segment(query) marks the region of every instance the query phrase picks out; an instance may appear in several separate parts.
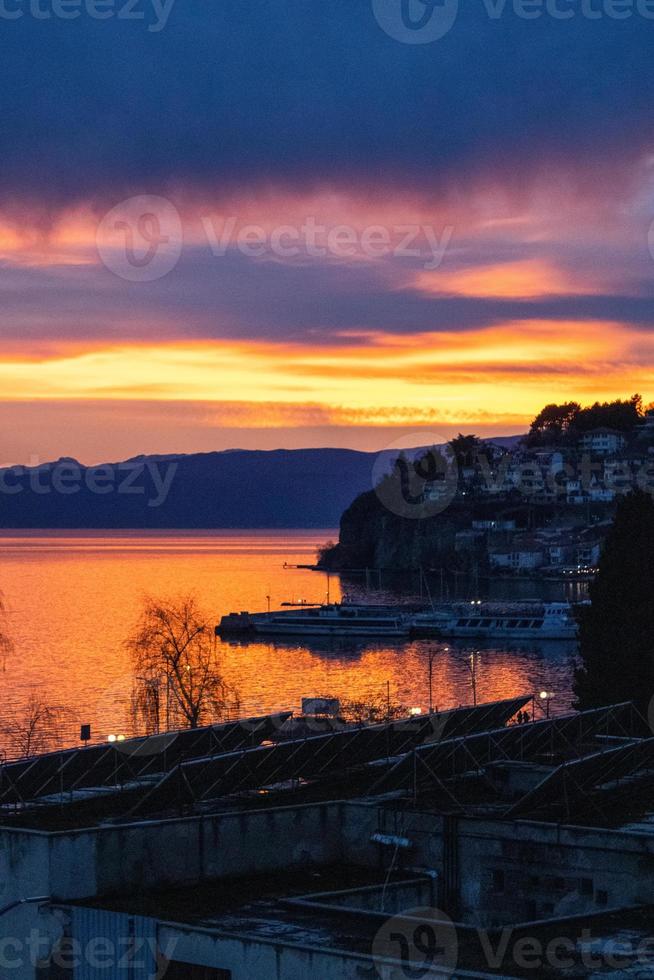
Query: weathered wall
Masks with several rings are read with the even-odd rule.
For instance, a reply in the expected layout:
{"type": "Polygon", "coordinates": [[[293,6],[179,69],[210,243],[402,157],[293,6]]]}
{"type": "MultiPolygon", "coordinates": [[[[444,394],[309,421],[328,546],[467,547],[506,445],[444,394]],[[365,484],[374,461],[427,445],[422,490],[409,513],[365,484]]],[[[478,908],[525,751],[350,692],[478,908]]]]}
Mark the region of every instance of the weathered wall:
{"type": "Polygon", "coordinates": [[[347,804],[334,803],[219,814],[205,817],[119,825],[43,836],[49,853],[52,894],[61,899],[125,893],[135,888],[160,888],[237,875],[245,876],[310,863],[332,863],[356,855],[363,858],[376,817],[375,809],[363,807],[348,821],[347,834],[342,831],[347,804]]]}
{"type": "Polygon", "coordinates": [[[194,963],[231,971],[233,980],[306,980],[311,977],[321,980],[361,980],[366,977],[374,978],[373,963],[369,957],[342,952],[288,945],[284,946],[241,937],[218,937],[202,932],[185,933],[177,928],[164,926],[159,928],[159,942],[165,947],[174,948],[174,960],[189,963],[194,963]]]}
{"type": "Polygon", "coordinates": [[[544,917],[557,917],[654,901],[654,838],[643,835],[569,827],[565,828],[525,821],[504,824],[476,821],[461,821],[459,843],[460,919],[485,925],[510,923],[544,917]],[[497,882],[496,871],[502,872],[503,881],[497,882]]]}
{"type": "Polygon", "coordinates": [[[459,921],[487,926],[508,924],[538,918],[563,916],[615,907],[654,902],[654,836],[607,830],[566,827],[527,821],[506,822],[474,819],[459,819],[455,846],[448,855],[442,819],[431,814],[409,812],[401,814],[385,813],[380,817],[384,832],[408,837],[415,846],[399,855],[403,867],[413,866],[436,870],[442,883],[446,883],[448,874],[447,860],[453,865],[459,894],[458,906],[448,908],[441,890],[442,906],[459,921]]]}
{"type": "MultiPolygon", "coordinates": [[[[0,830],[0,910],[15,901],[50,895],[49,841],[46,835],[28,831],[0,830]]],[[[20,980],[33,980],[34,970],[32,951],[41,938],[46,942],[56,928],[56,923],[39,913],[37,905],[26,904],[0,916],[0,976],[20,980]]]]}
{"type": "MultiPolygon", "coordinates": [[[[389,809],[379,809],[379,832],[387,836],[409,839],[413,846],[407,850],[399,850],[395,857],[396,863],[401,867],[409,867],[416,866],[424,869],[438,872],[440,879],[443,874],[445,857],[444,853],[443,820],[441,816],[419,811],[415,812],[389,809]]],[[[385,849],[385,861],[393,857],[392,850],[385,849]]]]}
{"type": "Polygon", "coordinates": [[[74,980],[152,980],[156,972],[154,951],[158,950],[167,958],[179,962],[232,971],[233,980],[305,980],[310,976],[324,980],[360,980],[373,965],[367,957],[343,952],[309,948],[300,944],[282,945],[269,940],[245,936],[213,935],[207,930],[157,923],[151,920],[86,908],[70,908],[70,930],[76,942],[71,956],[74,960],[74,980]],[[128,963],[126,952],[134,941],[134,957],[128,963]]]}
{"type": "MultiPolygon", "coordinates": [[[[15,899],[46,895],[65,900],[182,885],[228,876],[249,875],[310,863],[324,864],[343,861],[378,866],[436,871],[441,885],[439,904],[457,920],[481,925],[504,924],[534,918],[565,915],[654,901],[654,837],[643,834],[573,828],[524,821],[458,820],[455,837],[447,838],[445,819],[426,812],[399,812],[368,804],[334,803],[106,827],[50,835],[6,828],[0,830],[0,901],[4,906],[15,899]],[[381,846],[370,841],[375,831],[412,842],[410,849],[381,846]],[[458,888],[458,903],[447,905],[453,882],[458,888]]],[[[33,906],[0,918],[0,939],[22,939],[33,928],[44,928],[44,919],[33,906]]],[[[9,977],[24,978],[34,974],[5,971],[9,977]]]]}
{"type": "MultiPolygon", "coordinates": [[[[332,804],[221,814],[208,817],[137,823],[51,834],[0,828],[0,908],[17,899],[48,895],[63,901],[142,890],[185,885],[226,876],[249,875],[311,863],[322,864],[363,857],[366,841],[374,829],[376,809],[362,807],[349,823],[350,846],[343,832],[343,819],[347,804],[332,804]]],[[[33,980],[34,969],[24,948],[16,955],[15,944],[24,947],[33,929],[48,934],[44,918],[35,906],[25,906],[14,913],[0,917],[0,976],[20,980],[33,980]]]]}
{"type": "Polygon", "coordinates": [[[47,835],[29,831],[0,829],[0,908],[17,899],[35,895],[44,895],[49,893],[49,865],[50,843],[47,835]]]}
{"type": "Polygon", "coordinates": [[[396,914],[412,908],[435,906],[438,901],[436,880],[428,877],[404,882],[389,882],[384,885],[377,885],[335,892],[321,893],[305,896],[297,905],[313,905],[378,912],[382,910],[389,914],[396,914]]]}

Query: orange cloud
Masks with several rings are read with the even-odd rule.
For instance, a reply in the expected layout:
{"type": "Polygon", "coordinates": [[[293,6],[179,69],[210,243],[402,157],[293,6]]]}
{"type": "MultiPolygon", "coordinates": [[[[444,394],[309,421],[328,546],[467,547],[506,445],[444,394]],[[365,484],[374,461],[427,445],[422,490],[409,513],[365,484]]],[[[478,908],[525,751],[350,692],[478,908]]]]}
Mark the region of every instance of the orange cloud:
{"type": "MultiPolygon", "coordinates": [[[[116,284],[107,271],[107,289],[94,309],[73,310],[85,327],[79,340],[58,339],[56,330],[47,333],[48,309],[20,313],[27,338],[7,341],[0,356],[0,397],[5,403],[148,404],[164,406],[200,405],[207,425],[244,429],[313,426],[371,427],[416,426],[523,427],[544,403],[555,400],[609,398],[639,390],[647,400],[654,394],[654,340],[621,323],[532,320],[464,330],[455,322],[440,332],[411,332],[410,321],[395,333],[340,320],[331,335],[312,345],[309,324],[304,342],[181,339],[184,301],[139,313],[126,303],[119,316],[121,327],[138,326],[138,337],[166,338],[109,343],[115,317],[111,304],[116,284]]],[[[439,270],[417,270],[417,265],[357,255],[351,261],[379,262],[379,289],[402,299],[403,293],[446,294],[472,298],[521,299],[601,292],[601,271],[591,281],[538,247],[575,240],[577,211],[549,197],[546,209],[539,200],[499,201],[489,192],[460,201],[443,196],[438,202],[407,195],[384,199],[321,188],[310,194],[270,191],[241,197],[201,199],[180,195],[175,200],[184,217],[184,243],[208,247],[206,220],[218,231],[224,218],[235,217],[239,226],[258,225],[268,234],[281,224],[301,228],[308,217],[328,227],[345,224],[357,229],[428,224],[438,232],[447,224],[453,227],[452,248],[439,270]],[[488,237],[508,251],[495,257],[488,237]],[[530,255],[515,258],[522,242],[530,255]]],[[[89,206],[63,215],[45,228],[0,221],[0,259],[14,266],[98,266],[94,235],[101,214],[89,206]]],[[[602,215],[604,240],[623,235],[602,215]]],[[[349,280],[338,298],[347,307],[349,280]]],[[[252,265],[252,289],[257,289],[257,264],[252,265]]]]}
{"type": "MultiPolygon", "coordinates": [[[[620,325],[533,322],[460,334],[448,333],[377,342],[309,350],[305,346],[257,342],[214,342],[120,345],[31,360],[0,360],[0,383],[4,400],[50,399],[95,400],[197,401],[226,410],[231,425],[326,424],[431,424],[438,421],[510,419],[526,421],[547,401],[572,397],[598,398],[628,393],[639,387],[647,397],[654,386],[653,369],[634,360],[634,352],[620,325]]],[[[638,352],[642,359],[644,341],[639,337],[638,352]]],[[[654,357],[654,341],[646,341],[654,357]]]]}
{"type": "Polygon", "coordinates": [[[416,287],[430,294],[451,293],[469,297],[512,298],[528,299],[550,295],[580,294],[594,292],[588,283],[581,283],[565,270],[555,268],[553,263],[538,259],[484,265],[448,272],[447,269],[422,272],[416,278],[416,287]]]}

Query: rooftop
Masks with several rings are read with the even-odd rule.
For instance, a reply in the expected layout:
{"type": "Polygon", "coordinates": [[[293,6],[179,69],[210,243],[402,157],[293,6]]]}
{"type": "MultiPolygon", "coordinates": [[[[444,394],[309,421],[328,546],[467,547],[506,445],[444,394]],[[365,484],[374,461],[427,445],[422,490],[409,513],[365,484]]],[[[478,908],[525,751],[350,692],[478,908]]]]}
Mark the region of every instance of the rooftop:
{"type": "Polygon", "coordinates": [[[225,730],[210,734],[215,754],[195,756],[199,746],[206,750],[210,733],[182,733],[155,755],[132,755],[112,746],[52,755],[5,768],[0,795],[0,823],[11,826],[54,832],[256,809],[354,799],[382,802],[390,797],[396,807],[425,806],[437,813],[522,818],[612,827],[649,823],[654,807],[654,742],[647,724],[629,703],[533,721],[537,708],[530,695],[378,725],[361,726],[277,742],[262,741],[271,719],[255,719],[256,739],[233,748],[236,732],[229,730],[230,751],[225,751],[225,730]],[[532,720],[518,725],[515,717],[525,708],[532,720]]]}
{"type": "MultiPolygon", "coordinates": [[[[435,920],[408,918],[406,911],[435,904],[430,898],[436,883],[423,875],[386,872],[348,866],[336,865],[272,875],[207,883],[194,887],[83,902],[65,903],[66,908],[94,908],[142,916],[185,929],[200,929],[227,938],[244,935],[249,941],[343,951],[369,959],[381,951],[380,936],[388,926],[389,917],[398,916],[393,922],[413,930],[417,923],[435,920]]],[[[511,930],[479,929],[470,924],[442,919],[438,930],[446,958],[455,957],[457,976],[534,977],[534,956],[541,955],[537,976],[546,980],[561,976],[561,956],[566,958],[564,974],[568,978],[609,977],[641,978],[652,975],[654,964],[654,907],[608,910],[596,914],[518,923],[511,930]],[[528,942],[529,955],[522,955],[521,943],[528,942]]],[[[437,957],[428,975],[439,975],[437,957]]]]}

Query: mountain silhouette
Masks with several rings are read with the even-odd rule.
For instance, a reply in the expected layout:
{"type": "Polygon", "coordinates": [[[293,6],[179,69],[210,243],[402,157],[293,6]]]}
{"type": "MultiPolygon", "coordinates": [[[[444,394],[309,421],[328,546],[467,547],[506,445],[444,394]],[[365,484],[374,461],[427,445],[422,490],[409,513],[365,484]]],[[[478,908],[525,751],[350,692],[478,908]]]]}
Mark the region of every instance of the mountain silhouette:
{"type": "Polygon", "coordinates": [[[87,467],[68,457],[34,467],[11,466],[0,470],[0,528],[255,528],[336,527],[344,510],[358,494],[370,488],[375,454],[341,449],[302,449],[263,451],[234,450],[202,454],[138,456],[128,460],[87,467]]]}

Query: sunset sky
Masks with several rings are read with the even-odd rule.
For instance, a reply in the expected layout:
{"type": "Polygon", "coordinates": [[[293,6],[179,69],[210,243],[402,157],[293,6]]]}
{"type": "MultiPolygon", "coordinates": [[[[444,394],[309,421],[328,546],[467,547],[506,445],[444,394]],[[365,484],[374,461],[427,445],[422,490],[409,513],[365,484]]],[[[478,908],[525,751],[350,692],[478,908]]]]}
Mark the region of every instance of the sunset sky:
{"type": "MultiPolygon", "coordinates": [[[[0,233],[0,395],[4,420],[0,463],[37,461],[69,454],[89,463],[141,453],[331,445],[376,450],[407,434],[516,434],[547,401],[604,399],[638,392],[654,400],[654,234],[654,73],[652,69],[654,22],[642,16],[524,20],[508,7],[494,20],[480,3],[466,3],[448,35],[430,44],[404,44],[381,29],[369,0],[219,0],[176,0],[164,29],[154,32],[141,20],[39,19],[27,15],[1,24],[0,233]],[[158,278],[124,277],[125,227],[133,216],[124,200],[154,194],[165,203],[153,209],[172,267],[158,278]],[[244,243],[248,226],[255,226],[260,246],[244,243]]],[[[132,240],[145,254],[148,240],[132,240]]]]}

